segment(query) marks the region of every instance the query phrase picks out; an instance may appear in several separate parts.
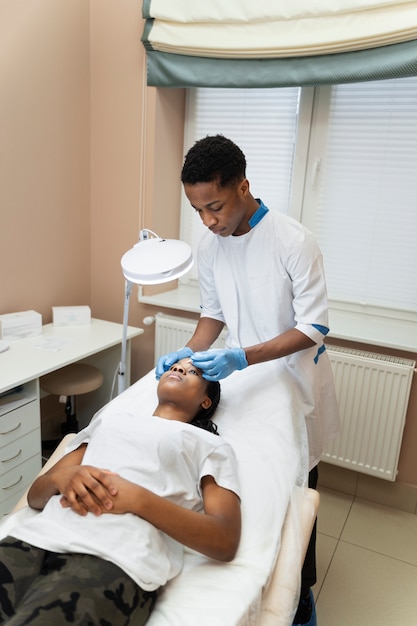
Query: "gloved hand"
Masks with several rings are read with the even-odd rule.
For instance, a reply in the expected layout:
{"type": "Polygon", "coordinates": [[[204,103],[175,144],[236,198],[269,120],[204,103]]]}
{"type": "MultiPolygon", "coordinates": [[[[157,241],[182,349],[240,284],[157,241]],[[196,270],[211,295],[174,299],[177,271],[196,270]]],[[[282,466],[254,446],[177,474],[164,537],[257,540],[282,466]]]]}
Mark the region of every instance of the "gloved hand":
{"type": "Polygon", "coordinates": [[[193,352],[190,347],[183,347],[177,351],[161,356],[158,361],[155,372],[156,378],[158,381],[164,372],[168,370],[173,364],[182,359],[192,356],[193,352]]]}
{"type": "Polygon", "coordinates": [[[217,381],[227,377],[234,371],[246,368],[248,364],[244,350],[241,348],[234,348],[232,349],[218,349],[194,353],[191,358],[192,363],[203,371],[203,378],[210,381],[217,381]]]}

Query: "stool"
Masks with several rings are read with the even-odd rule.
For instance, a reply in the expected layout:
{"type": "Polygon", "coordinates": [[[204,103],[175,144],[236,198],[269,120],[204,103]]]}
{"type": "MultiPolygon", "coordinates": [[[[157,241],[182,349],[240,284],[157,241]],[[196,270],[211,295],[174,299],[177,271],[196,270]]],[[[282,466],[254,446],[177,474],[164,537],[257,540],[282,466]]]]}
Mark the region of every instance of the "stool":
{"type": "Polygon", "coordinates": [[[66,406],[65,408],[66,420],[61,426],[61,431],[63,435],[72,432],[78,432],[78,425],[75,408],[75,397],[98,389],[103,384],[103,374],[98,368],[84,363],[74,363],[44,376],[40,380],[40,385],[43,390],[53,395],[66,396],[66,406]]]}

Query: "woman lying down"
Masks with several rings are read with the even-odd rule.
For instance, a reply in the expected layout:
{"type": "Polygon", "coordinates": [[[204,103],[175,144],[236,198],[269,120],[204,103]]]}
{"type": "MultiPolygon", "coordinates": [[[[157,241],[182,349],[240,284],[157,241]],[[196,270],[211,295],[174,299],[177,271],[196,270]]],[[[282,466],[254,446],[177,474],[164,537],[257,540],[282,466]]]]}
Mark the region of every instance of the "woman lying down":
{"type": "Polygon", "coordinates": [[[145,624],[155,603],[157,589],[179,573],[182,566],[183,544],[212,558],[227,561],[234,559],[240,539],[240,500],[235,458],[231,447],[218,436],[210,418],[217,406],[220,394],[219,384],[206,381],[190,361],[185,359],[175,364],[160,379],[157,392],[158,404],[152,416],[139,417],[128,413],[101,418],[100,414],[70,442],[69,452],[49,471],[35,480],[28,494],[29,506],[42,512],[14,527],[0,545],[0,622],[15,626],[23,624],[75,624],[92,625],[145,624]]]}

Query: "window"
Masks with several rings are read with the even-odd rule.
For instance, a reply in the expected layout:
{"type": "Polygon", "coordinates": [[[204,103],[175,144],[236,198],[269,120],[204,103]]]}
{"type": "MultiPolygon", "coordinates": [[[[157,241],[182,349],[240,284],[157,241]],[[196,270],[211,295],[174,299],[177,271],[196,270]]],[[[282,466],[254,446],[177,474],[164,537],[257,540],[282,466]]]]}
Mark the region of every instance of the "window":
{"type": "MultiPolygon", "coordinates": [[[[261,192],[263,200],[271,210],[288,211],[290,194],[294,148],[297,129],[297,121],[300,92],[300,88],[254,90],[246,89],[207,89],[197,88],[188,91],[185,139],[186,151],[198,139],[207,135],[221,133],[234,141],[243,150],[248,164],[247,173],[253,194],[257,197],[261,192]]],[[[192,244],[194,254],[204,228],[198,215],[192,210],[184,194],[183,197],[181,227],[181,238],[192,244]]],[[[185,280],[196,279],[197,271],[196,266],[185,280]]]]}
{"type": "Polygon", "coordinates": [[[397,79],[397,80],[337,86],[320,90],[313,120],[310,150],[310,170],[316,174],[307,185],[301,220],[316,234],[324,255],[330,299],[350,304],[417,311],[417,283],[415,275],[417,264],[417,175],[417,79],[397,79]]]}
{"type": "MultiPolygon", "coordinates": [[[[234,140],[246,154],[248,165],[247,175],[254,195],[262,198],[271,210],[281,210],[294,216],[315,233],[324,255],[330,306],[341,311],[351,311],[370,321],[376,317],[396,320],[401,319],[417,324],[417,175],[417,77],[318,88],[248,89],[190,89],[188,93],[185,151],[200,137],[220,132],[234,140]]],[[[203,228],[184,195],[181,236],[196,247],[203,228]]],[[[385,345],[391,345],[388,337],[385,345]]]]}

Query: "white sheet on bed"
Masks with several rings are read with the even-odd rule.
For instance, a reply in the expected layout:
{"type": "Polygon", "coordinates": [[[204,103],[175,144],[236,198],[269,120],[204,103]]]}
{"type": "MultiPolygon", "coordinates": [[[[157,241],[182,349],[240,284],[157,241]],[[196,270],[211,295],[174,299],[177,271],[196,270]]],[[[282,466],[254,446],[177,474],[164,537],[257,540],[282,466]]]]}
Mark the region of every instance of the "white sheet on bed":
{"type": "MultiPolygon", "coordinates": [[[[296,484],[300,484],[307,475],[308,449],[302,407],[293,384],[283,368],[274,361],[254,366],[234,374],[222,382],[222,398],[215,417],[221,435],[233,445],[237,456],[242,489],[242,538],[236,558],[230,563],[219,563],[187,549],[183,572],[168,584],[160,594],[155,610],[148,622],[149,626],[211,626],[216,623],[225,626],[252,626],[257,623],[263,589],[274,565],[280,542],[280,532],[290,498],[296,484]]],[[[156,406],[156,383],[153,370],[101,410],[113,412],[116,418],[118,409],[126,408],[148,415],[156,406]]],[[[13,516],[9,516],[0,526],[0,536],[5,536],[13,523],[13,516]]],[[[15,514],[19,517],[35,514],[27,508],[15,514]]]]}

